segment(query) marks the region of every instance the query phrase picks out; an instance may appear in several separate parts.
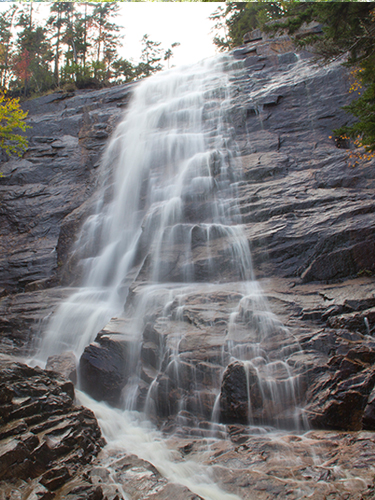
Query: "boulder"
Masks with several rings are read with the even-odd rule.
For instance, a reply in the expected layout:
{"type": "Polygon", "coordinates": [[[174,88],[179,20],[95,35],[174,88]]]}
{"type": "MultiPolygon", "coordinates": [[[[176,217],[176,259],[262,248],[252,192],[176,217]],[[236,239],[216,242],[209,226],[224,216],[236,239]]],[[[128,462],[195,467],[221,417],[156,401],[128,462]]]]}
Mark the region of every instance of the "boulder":
{"type": "Polygon", "coordinates": [[[79,366],[79,372],[82,389],[91,396],[99,401],[106,401],[116,406],[120,404],[122,390],[126,383],[128,371],[126,363],[126,354],[123,347],[119,342],[113,341],[107,341],[104,343],[93,343],[86,347],[80,359],[79,366]]]}
{"type": "Polygon", "coordinates": [[[238,361],[234,361],[228,365],[224,373],[221,387],[220,400],[220,410],[221,420],[226,423],[240,423],[244,424],[248,423],[251,417],[249,414],[249,392],[250,388],[247,379],[244,364],[238,361]]]}

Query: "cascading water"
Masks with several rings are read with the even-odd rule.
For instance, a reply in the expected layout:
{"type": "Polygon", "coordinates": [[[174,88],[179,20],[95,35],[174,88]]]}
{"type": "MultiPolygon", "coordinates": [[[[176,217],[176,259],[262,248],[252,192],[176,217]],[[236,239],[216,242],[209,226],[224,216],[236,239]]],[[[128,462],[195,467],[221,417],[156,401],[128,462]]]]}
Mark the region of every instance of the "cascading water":
{"type": "Polygon", "coordinates": [[[103,186],[96,213],[85,222],[75,250],[80,259],[84,280],[82,287],[63,303],[50,321],[39,357],[45,359],[52,354],[72,349],[78,357],[102,329],[98,340],[118,340],[126,353],[126,374],[122,396],[124,409],[144,411],[150,417],[164,419],[177,416],[175,422],[186,430],[188,426],[209,430],[208,421],[230,422],[231,388],[238,380],[246,386],[243,398],[237,406],[237,421],[254,425],[297,426],[298,385],[287,361],[288,355],[299,347],[288,332],[271,312],[254,277],[249,246],[243,231],[236,191],[241,180],[241,167],[230,121],[230,77],[234,63],[228,58],[221,58],[153,76],[138,85],[126,115],[114,134],[103,158],[103,186]]]}

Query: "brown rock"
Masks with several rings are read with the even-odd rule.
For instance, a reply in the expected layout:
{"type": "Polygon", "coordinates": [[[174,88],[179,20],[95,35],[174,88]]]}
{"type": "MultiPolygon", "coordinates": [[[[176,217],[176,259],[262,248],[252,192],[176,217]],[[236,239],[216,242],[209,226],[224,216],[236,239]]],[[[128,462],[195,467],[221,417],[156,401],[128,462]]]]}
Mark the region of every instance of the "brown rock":
{"type": "Polygon", "coordinates": [[[63,377],[73,382],[73,384],[77,384],[77,361],[74,353],[70,351],[58,355],[50,356],[47,360],[46,366],[46,370],[51,370],[59,374],[63,377]]]}

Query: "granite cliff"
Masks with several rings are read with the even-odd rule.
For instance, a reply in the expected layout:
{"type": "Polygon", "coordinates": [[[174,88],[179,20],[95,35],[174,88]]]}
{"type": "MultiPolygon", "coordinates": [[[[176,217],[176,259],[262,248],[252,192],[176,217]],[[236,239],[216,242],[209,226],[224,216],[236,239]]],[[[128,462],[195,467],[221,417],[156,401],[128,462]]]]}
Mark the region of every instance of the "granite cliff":
{"type": "MultiPolygon", "coordinates": [[[[300,385],[296,398],[312,431],[302,436],[292,432],[277,439],[248,434],[248,383],[242,363],[229,361],[221,385],[221,422],[228,424],[230,440],[215,442],[203,460],[214,467],[213,477],[225,490],[246,498],[305,498],[313,492],[312,498],[370,498],[373,493],[375,409],[375,344],[373,340],[375,316],[375,197],[375,162],[363,162],[351,167],[348,151],[330,137],[333,130],[349,119],[340,108],[350,100],[348,75],[338,63],[325,68],[308,65],[309,53],[295,53],[287,40],[270,43],[257,40],[233,52],[233,58],[246,69],[231,76],[231,104],[228,113],[242,163],[243,175],[238,185],[238,201],[257,277],[272,309],[289,331],[264,342],[269,353],[291,349],[290,361],[300,385]]],[[[0,225],[2,251],[0,267],[0,325],[2,353],[28,357],[38,345],[44,322],[79,281],[73,247],[83,221],[92,211],[104,175],[99,163],[107,140],[124,112],[132,93],[132,85],[108,89],[54,94],[27,102],[30,144],[23,158],[2,162],[0,225]]],[[[28,368],[4,357],[1,398],[7,414],[2,420],[0,460],[4,492],[15,488],[25,496],[27,478],[32,478],[32,493],[46,499],[65,494],[62,498],[116,498],[115,487],[101,488],[100,461],[88,467],[85,453],[78,461],[74,441],[65,436],[97,433],[92,447],[87,439],[83,448],[94,459],[103,443],[91,415],[73,405],[73,386],[51,372],[28,368]],[[31,385],[19,388],[20,378],[27,378],[31,385]],[[52,414],[56,428],[46,432],[52,414]],[[46,403],[33,400],[42,393],[46,403]],[[43,417],[36,419],[41,405],[43,417]]],[[[231,268],[223,262],[223,238],[219,235],[211,254],[220,283],[208,290],[197,287],[186,294],[182,319],[177,316],[178,302],[172,303],[168,322],[157,306],[148,312],[141,338],[142,387],[138,399],[141,408],[159,369],[157,355],[172,339],[174,331],[184,325],[184,341],[180,344],[182,385],[176,386],[167,364],[159,370],[157,396],[158,418],[154,421],[166,431],[185,428],[180,439],[170,438],[171,446],[177,449],[181,459],[205,453],[205,431],[216,400],[212,388],[219,380],[218,358],[234,304],[241,298],[231,268]],[[175,402],[182,393],[193,411],[179,415],[175,402]],[[196,413],[198,388],[200,411],[196,413]]],[[[125,334],[134,303],[149,279],[147,249],[143,249],[142,264],[127,298],[128,315],[111,320],[85,350],[79,366],[84,387],[94,398],[118,405],[130,374],[117,369],[132,348],[125,334]]],[[[135,457],[124,456],[113,466],[130,498],[167,498],[172,492],[180,498],[199,498],[165,480],[152,465],[135,457]],[[141,497],[135,482],[146,481],[141,497]]],[[[198,283],[205,283],[207,268],[199,250],[206,242],[197,230],[194,251],[198,283]]],[[[293,428],[292,415],[279,411],[280,427],[293,428]]],[[[268,410],[263,400],[254,418],[261,422],[268,410]]],[[[182,272],[176,263],[172,278],[177,282],[182,272]]],[[[166,266],[174,265],[174,257],[162,255],[166,266]]],[[[256,379],[249,389],[256,399],[256,379]]],[[[241,325],[245,331],[248,318],[244,315],[241,325]]],[[[189,218],[194,222],[196,215],[192,206],[189,218]]]]}

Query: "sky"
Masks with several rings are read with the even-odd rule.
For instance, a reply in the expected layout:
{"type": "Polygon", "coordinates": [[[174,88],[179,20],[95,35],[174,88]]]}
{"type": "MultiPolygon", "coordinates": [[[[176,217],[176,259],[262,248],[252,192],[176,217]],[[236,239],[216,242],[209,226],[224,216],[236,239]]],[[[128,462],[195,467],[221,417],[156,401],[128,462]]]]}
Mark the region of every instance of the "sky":
{"type": "MultiPolygon", "coordinates": [[[[210,33],[214,23],[207,18],[223,3],[179,2],[119,2],[120,9],[119,14],[115,19],[116,24],[123,27],[120,32],[125,36],[122,41],[123,47],[118,49],[121,56],[134,62],[139,62],[141,53],[141,40],[144,34],[148,34],[151,40],[161,42],[162,49],[167,49],[175,42],[179,42],[180,46],[173,49],[174,56],[170,64],[177,66],[193,63],[212,56],[217,52],[212,42],[214,34],[210,33]]],[[[40,19],[49,15],[48,2],[34,2],[34,6],[38,10],[40,19]]],[[[13,3],[9,2],[0,2],[0,11],[6,10],[13,3]]]]}

